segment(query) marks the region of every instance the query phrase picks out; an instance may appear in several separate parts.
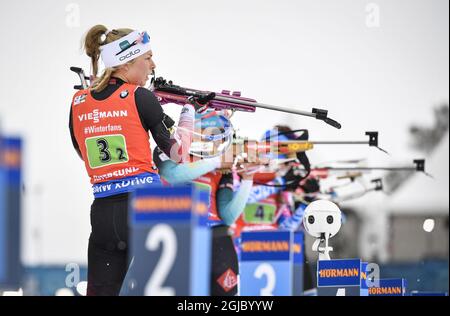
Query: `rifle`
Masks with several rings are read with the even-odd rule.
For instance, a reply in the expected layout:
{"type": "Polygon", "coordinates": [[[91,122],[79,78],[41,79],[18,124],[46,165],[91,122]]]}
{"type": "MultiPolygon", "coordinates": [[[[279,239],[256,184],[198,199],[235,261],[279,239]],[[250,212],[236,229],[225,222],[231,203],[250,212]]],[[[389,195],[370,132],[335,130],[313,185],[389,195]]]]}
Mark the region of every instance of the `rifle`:
{"type": "Polygon", "coordinates": [[[263,108],[271,110],[294,114],[311,117],[321,120],[337,129],[341,129],[341,124],[334,120],[328,117],[328,111],[323,109],[313,108],[311,112],[296,110],[283,107],[260,103],[253,99],[241,97],[241,92],[237,91],[232,92],[228,90],[224,90],[220,93],[187,88],[176,85],[171,81],[167,81],[163,77],[159,77],[151,81],[152,89],[161,104],[174,103],[182,105],[191,102],[192,98],[199,100],[199,103],[211,108],[218,110],[226,110],[250,112],[255,112],[257,108],[263,108]]]}
{"type": "MultiPolygon", "coordinates": [[[[233,160],[236,156],[241,161],[255,163],[259,162],[261,155],[273,154],[277,155],[280,154],[287,155],[288,159],[273,159],[269,162],[272,166],[275,164],[291,162],[296,159],[296,154],[304,152],[313,149],[315,145],[369,145],[369,147],[375,147],[384,152],[388,153],[378,146],[378,132],[366,132],[365,135],[369,136],[369,140],[365,141],[318,141],[296,140],[284,140],[280,141],[276,140],[268,141],[263,141],[249,140],[245,138],[233,138],[233,160]]],[[[224,158],[229,158],[228,153],[226,153],[224,158]]],[[[267,165],[267,163],[262,163],[262,165],[267,165]]],[[[290,131],[289,133],[296,132],[294,131],[290,131]]]]}
{"type": "MultiPolygon", "coordinates": [[[[225,109],[234,111],[255,112],[257,108],[263,108],[288,113],[311,117],[321,120],[337,129],[341,129],[341,124],[334,120],[328,117],[328,111],[323,109],[313,108],[311,112],[297,110],[260,103],[253,99],[241,97],[241,93],[236,91],[232,93],[228,90],[224,90],[220,93],[198,90],[174,85],[172,81],[167,81],[162,77],[155,78],[155,74],[153,71],[153,76],[150,88],[157,97],[161,105],[169,103],[173,103],[183,105],[190,103],[194,100],[206,107],[212,108],[217,110],[221,110],[225,109]]],[[[81,84],[73,87],[78,90],[87,89],[92,78],[86,76],[82,68],[76,67],[70,67],[70,70],[76,73],[79,77],[81,84]]]]}
{"type": "Polygon", "coordinates": [[[86,76],[83,69],[78,67],[70,67],[70,70],[76,73],[78,76],[80,80],[81,84],[79,85],[75,85],[74,88],[76,90],[81,90],[86,89],[88,88],[90,84],[87,82],[91,80],[91,78],[86,76]]]}
{"type": "Polygon", "coordinates": [[[328,190],[324,192],[304,193],[300,194],[296,193],[294,194],[294,198],[298,201],[305,203],[309,203],[304,198],[315,199],[326,199],[332,201],[336,203],[340,203],[358,198],[363,196],[371,192],[379,191],[383,191],[383,182],[381,178],[377,178],[370,181],[371,184],[373,184],[372,186],[368,186],[364,184],[362,184],[363,189],[355,192],[344,194],[340,194],[334,190],[343,186],[329,188],[328,190]]]}
{"type": "MultiPolygon", "coordinates": [[[[293,175],[299,175],[304,174],[306,175],[299,178],[299,179],[283,185],[260,183],[255,182],[256,184],[273,187],[285,187],[288,185],[293,185],[297,186],[309,179],[316,179],[321,180],[326,179],[337,173],[340,179],[350,179],[352,182],[363,175],[363,173],[368,173],[372,171],[382,170],[393,171],[406,171],[421,172],[430,177],[433,177],[425,171],[425,159],[417,159],[413,161],[414,166],[381,167],[322,167],[312,166],[308,168],[289,158],[287,162],[293,163],[291,166],[293,175]]],[[[270,165],[272,170],[265,170],[260,168],[254,172],[268,172],[277,172],[273,170],[277,167],[276,162],[272,161],[270,165]]],[[[283,164],[287,160],[282,160],[283,164]]],[[[381,187],[381,184],[377,185],[381,187]]]]}
{"type": "Polygon", "coordinates": [[[314,166],[311,169],[311,175],[320,178],[327,178],[331,173],[336,172],[359,172],[382,171],[409,171],[422,172],[428,176],[433,177],[425,171],[425,159],[414,159],[413,162],[414,166],[408,166],[386,167],[340,167],[324,166],[320,167],[314,166]]]}

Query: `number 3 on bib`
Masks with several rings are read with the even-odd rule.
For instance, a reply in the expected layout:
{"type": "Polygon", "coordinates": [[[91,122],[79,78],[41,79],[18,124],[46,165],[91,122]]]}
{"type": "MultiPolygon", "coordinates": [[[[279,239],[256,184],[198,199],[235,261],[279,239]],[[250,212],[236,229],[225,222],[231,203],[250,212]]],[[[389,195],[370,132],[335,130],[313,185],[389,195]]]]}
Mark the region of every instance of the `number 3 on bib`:
{"type": "Polygon", "coordinates": [[[105,135],[98,137],[92,137],[85,140],[87,156],[88,156],[89,166],[93,169],[103,167],[109,165],[115,164],[124,163],[128,162],[128,154],[126,148],[126,143],[124,135],[116,134],[118,135],[105,135]]]}

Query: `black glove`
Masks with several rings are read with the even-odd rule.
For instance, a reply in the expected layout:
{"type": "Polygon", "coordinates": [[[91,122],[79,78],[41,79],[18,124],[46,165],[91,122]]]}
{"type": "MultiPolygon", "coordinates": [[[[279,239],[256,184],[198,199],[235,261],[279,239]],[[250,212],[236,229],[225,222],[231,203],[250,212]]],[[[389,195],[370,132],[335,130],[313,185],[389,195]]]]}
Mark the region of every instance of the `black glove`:
{"type": "Polygon", "coordinates": [[[189,101],[194,107],[196,111],[196,112],[200,112],[204,111],[207,107],[208,102],[215,98],[216,94],[214,92],[210,92],[209,94],[196,97],[192,96],[188,98],[189,101]]]}
{"type": "Polygon", "coordinates": [[[314,193],[319,192],[320,188],[319,182],[317,179],[313,178],[307,178],[304,183],[300,186],[305,193],[314,193]]]}
{"type": "Polygon", "coordinates": [[[286,190],[291,191],[295,191],[298,187],[301,180],[301,176],[297,175],[296,174],[295,169],[291,167],[287,173],[283,176],[283,179],[285,183],[286,190]]]}
{"type": "Polygon", "coordinates": [[[232,173],[228,173],[226,174],[222,174],[222,176],[219,183],[219,189],[222,189],[227,188],[233,190],[233,186],[234,180],[233,182],[233,177],[232,173]]]}

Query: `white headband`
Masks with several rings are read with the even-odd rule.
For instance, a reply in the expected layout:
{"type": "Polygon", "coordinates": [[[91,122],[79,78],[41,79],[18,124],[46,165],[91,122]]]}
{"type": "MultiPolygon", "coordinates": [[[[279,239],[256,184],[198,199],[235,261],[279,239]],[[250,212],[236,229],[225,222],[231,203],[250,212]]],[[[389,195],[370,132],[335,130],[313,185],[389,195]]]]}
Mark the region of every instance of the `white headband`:
{"type": "Polygon", "coordinates": [[[142,32],[134,31],[129,34],[115,41],[105,45],[100,46],[101,53],[101,57],[103,61],[106,68],[118,66],[126,63],[146,53],[151,50],[150,43],[150,38],[147,32],[142,32]]]}

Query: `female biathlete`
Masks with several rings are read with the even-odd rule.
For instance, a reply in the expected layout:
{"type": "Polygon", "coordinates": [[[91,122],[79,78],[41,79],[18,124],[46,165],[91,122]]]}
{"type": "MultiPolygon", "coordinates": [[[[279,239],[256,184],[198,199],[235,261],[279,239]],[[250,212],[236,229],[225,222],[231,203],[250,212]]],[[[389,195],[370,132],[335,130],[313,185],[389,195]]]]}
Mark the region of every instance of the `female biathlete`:
{"type": "MultiPolygon", "coordinates": [[[[136,186],[157,184],[161,181],[152,159],[152,152],[149,142],[149,130],[160,149],[169,155],[173,146],[185,147],[173,131],[174,121],[166,115],[152,92],[143,87],[155,67],[150,46],[150,38],[147,33],[124,28],[109,30],[104,25],[96,25],[89,30],[84,41],[84,47],[87,55],[91,58],[92,70],[95,79],[89,88],[78,92],[74,95],[71,106],[69,125],[72,141],[77,152],[84,161],[87,172],[93,185],[94,199],[91,208],[91,232],[88,249],[88,282],[87,295],[118,295],[129,264],[127,215],[129,194],[136,186]],[[105,69],[102,75],[96,79],[100,57],[104,63],[105,69]]],[[[180,121],[193,119],[185,116],[193,115],[194,109],[192,105],[186,105],[182,111],[180,121]]]]}
{"type": "MultiPolygon", "coordinates": [[[[154,160],[164,181],[170,184],[176,184],[192,182],[198,187],[209,192],[208,224],[212,230],[212,253],[210,283],[210,295],[215,296],[235,296],[238,292],[238,276],[239,272],[238,261],[232,238],[232,232],[228,229],[242,213],[253,185],[253,174],[243,172],[238,192],[233,192],[232,157],[226,152],[221,156],[193,161],[192,155],[188,161],[178,164],[156,147],[154,153],[154,160]],[[224,159],[229,157],[230,161],[224,159]]],[[[197,114],[196,128],[204,137],[211,125],[218,129],[222,129],[220,115],[214,115],[214,111],[209,110],[201,114],[197,114]]],[[[226,132],[223,128],[220,135],[212,135],[219,139],[226,132]]]]}

